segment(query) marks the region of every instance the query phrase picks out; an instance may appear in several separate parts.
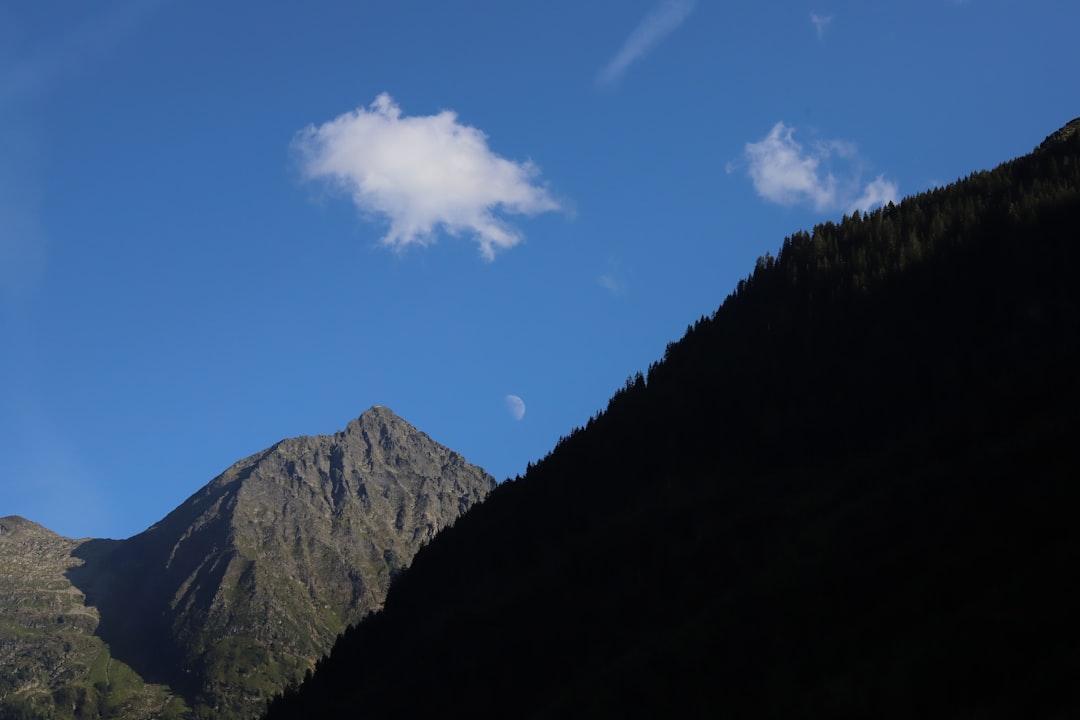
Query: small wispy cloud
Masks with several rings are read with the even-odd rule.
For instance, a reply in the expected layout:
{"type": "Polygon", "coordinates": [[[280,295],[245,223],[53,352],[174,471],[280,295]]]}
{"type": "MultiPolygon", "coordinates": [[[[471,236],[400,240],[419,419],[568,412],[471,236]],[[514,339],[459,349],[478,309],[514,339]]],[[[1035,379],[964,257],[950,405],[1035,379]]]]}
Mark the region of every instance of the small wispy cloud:
{"type": "Polygon", "coordinates": [[[830,208],[836,201],[836,180],[831,173],[823,173],[821,169],[821,155],[807,154],[793,138],[793,130],[779,121],[762,141],[746,144],[744,153],[749,165],[749,172],[756,191],[766,200],[783,205],[799,204],[809,201],[820,211],[830,208]]]}
{"type": "Polygon", "coordinates": [[[852,142],[831,140],[816,143],[812,149],[806,149],[794,139],[794,129],[778,121],[763,140],[745,144],[744,155],[755,190],[764,200],[781,205],[811,204],[818,212],[842,209],[849,212],[855,209],[866,211],[876,206],[896,201],[898,197],[898,186],[881,175],[862,188],[857,148],[852,142]],[[829,162],[836,157],[846,166],[839,176],[830,169],[829,162]]]}
{"type": "Polygon", "coordinates": [[[625,294],[627,290],[624,274],[619,267],[617,261],[613,259],[609,259],[607,263],[607,267],[605,271],[596,277],[597,284],[614,296],[621,296],[625,294]]]}
{"type": "Polygon", "coordinates": [[[598,276],[597,281],[599,285],[614,295],[621,295],[623,291],[623,287],[612,275],[606,274],[602,274],[598,276]]]}
{"type": "Polygon", "coordinates": [[[811,21],[814,26],[818,40],[822,40],[828,27],[832,20],[832,16],[822,16],[812,12],[810,16],[811,21]]]}
{"type": "Polygon", "coordinates": [[[643,57],[684,22],[694,9],[697,0],[664,0],[643,18],[626,39],[620,49],[600,72],[597,77],[597,81],[602,84],[611,84],[618,80],[634,62],[643,57]]]}
{"type": "Polygon", "coordinates": [[[507,160],[488,149],[486,134],[476,128],[459,123],[456,114],[448,109],[431,116],[404,116],[392,97],[384,92],[367,108],[358,108],[319,126],[312,125],[299,132],[293,143],[300,155],[302,175],[310,180],[325,179],[349,193],[359,211],[388,220],[389,228],[381,243],[399,249],[415,244],[423,246],[435,241],[438,229],[451,235],[470,234],[486,260],[492,260],[497,250],[513,247],[523,239],[521,233],[498,215],[502,213],[530,215],[561,209],[559,205],[536,180],[540,172],[532,163],[507,160]]]}
{"type": "Polygon", "coordinates": [[[883,175],[879,176],[867,184],[862,195],[849,204],[848,212],[857,209],[865,211],[878,206],[886,205],[891,202],[895,203],[898,199],[898,188],[896,183],[885,179],[883,175]]]}

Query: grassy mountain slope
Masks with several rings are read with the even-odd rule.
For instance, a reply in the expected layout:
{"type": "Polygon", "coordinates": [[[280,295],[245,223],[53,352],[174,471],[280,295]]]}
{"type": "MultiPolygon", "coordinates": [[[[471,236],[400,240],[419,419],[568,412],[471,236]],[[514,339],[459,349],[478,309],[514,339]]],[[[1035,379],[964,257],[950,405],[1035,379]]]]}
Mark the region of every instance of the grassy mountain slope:
{"type": "Polygon", "coordinates": [[[100,619],[96,608],[85,605],[85,597],[64,575],[82,562],[72,554],[81,542],[60,536],[21,517],[0,517],[0,705],[0,717],[10,720],[23,718],[123,716],[140,717],[178,717],[187,707],[164,687],[147,685],[130,667],[112,657],[108,646],[94,634],[100,619]]]}
{"type": "MultiPolygon", "coordinates": [[[[132,682],[161,701],[101,707],[68,705],[69,688],[92,684],[86,662],[61,677],[57,668],[71,664],[44,650],[13,659],[18,670],[53,679],[37,685],[34,717],[157,717],[169,689],[183,699],[170,710],[194,718],[249,718],[264,709],[267,697],[300,680],[345,628],[381,605],[393,575],[403,570],[419,547],[494,488],[494,479],[382,407],[374,407],[334,435],[290,438],[235,464],[148,530],[127,540],[67,540],[41,529],[39,534],[52,539],[49,552],[26,552],[23,564],[47,575],[60,594],[87,616],[79,637],[91,651],[103,653],[132,676],[132,682]]],[[[56,628],[55,615],[40,634],[42,644],[57,645],[67,641],[56,628]]],[[[28,590],[14,571],[0,586],[0,592],[24,593],[28,590]]],[[[7,629],[14,636],[24,620],[13,617],[7,629]]],[[[0,696],[0,717],[11,711],[0,696]]],[[[10,635],[0,632],[0,648],[10,635]]]]}
{"type": "Polygon", "coordinates": [[[604,411],[567,437],[523,478],[504,484],[423,550],[392,586],[384,609],[348,632],[301,690],[278,699],[267,717],[561,716],[571,714],[769,717],[1066,717],[1076,713],[1077,633],[1069,631],[1080,546],[1075,429],[1080,426],[1080,285],[1074,277],[1080,256],[1080,121],[1073,121],[1028,156],[864,216],[859,214],[787,238],[776,258],[766,255],[712,317],[699,320],[649,371],[629,380],[604,411]]]}

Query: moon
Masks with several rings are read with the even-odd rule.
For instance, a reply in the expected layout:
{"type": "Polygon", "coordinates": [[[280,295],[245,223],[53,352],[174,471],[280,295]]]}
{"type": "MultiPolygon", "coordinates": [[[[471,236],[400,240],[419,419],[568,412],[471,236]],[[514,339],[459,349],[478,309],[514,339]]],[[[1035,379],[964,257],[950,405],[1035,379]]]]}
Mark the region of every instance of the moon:
{"type": "Polygon", "coordinates": [[[508,410],[513,418],[517,421],[521,421],[525,415],[526,407],[524,402],[521,397],[511,394],[505,395],[505,402],[508,410]]]}

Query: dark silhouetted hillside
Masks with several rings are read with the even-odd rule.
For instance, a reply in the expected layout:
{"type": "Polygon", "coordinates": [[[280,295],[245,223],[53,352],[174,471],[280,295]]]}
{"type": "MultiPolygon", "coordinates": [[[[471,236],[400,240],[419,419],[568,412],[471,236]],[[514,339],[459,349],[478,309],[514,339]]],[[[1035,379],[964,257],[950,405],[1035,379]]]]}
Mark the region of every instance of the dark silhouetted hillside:
{"type": "Polygon", "coordinates": [[[647,372],[629,379],[604,411],[564,439],[522,478],[505,483],[427,546],[392,586],[384,609],[348,631],[306,684],[275,701],[268,718],[559,717],[1073,717],[1080,709],[1076,687],[1078,634],[1072,629],[1080,547],[1077,443],[1080,353],[1080,121],[1072,122],[1027,156],[868,214],[859,213],[787,238],[775,257],[767,255],[712,316],[696,322],[647,372]]]}

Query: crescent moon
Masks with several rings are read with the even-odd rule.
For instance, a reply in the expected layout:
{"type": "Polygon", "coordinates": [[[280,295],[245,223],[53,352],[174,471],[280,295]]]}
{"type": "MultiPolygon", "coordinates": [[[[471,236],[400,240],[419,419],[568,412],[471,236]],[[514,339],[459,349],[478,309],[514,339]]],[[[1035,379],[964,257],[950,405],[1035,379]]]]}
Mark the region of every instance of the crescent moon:
{"type": "Polygon", "coordinates": [[[506,406],[512,417],[517,421],[522,420],[525,415],[526,409],[525,403],[519,396],[511,394],[505,395],[506,406]]]}

